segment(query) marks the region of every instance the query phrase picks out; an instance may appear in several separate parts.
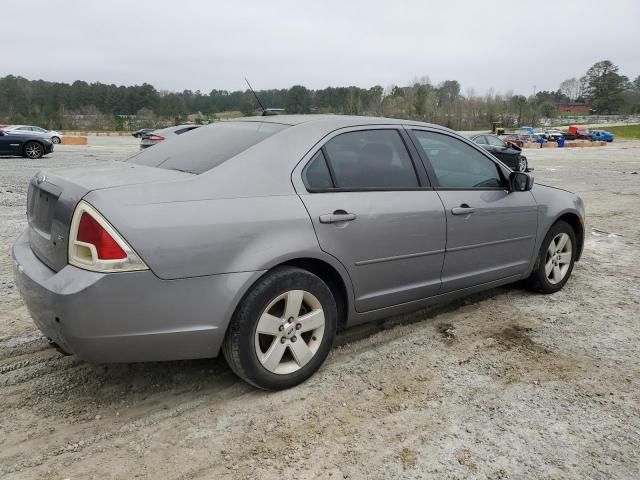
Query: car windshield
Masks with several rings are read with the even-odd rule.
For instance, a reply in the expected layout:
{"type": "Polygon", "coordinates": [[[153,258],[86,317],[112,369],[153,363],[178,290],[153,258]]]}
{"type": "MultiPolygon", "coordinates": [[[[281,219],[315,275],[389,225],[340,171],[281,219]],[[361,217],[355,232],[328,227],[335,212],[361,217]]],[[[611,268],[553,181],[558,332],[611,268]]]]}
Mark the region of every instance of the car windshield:
{"type": "Polygon", "coordinates": [[[176,170],[196,174],[200,174],[213,168],[278,132],[288,127],[288,125],[274,123],[247,121],[238,121],[234,122],[221,122],[192,130],[188,135],[178,135],[144,150],[127,160],[132,163],[166,169],[176,170]]]}

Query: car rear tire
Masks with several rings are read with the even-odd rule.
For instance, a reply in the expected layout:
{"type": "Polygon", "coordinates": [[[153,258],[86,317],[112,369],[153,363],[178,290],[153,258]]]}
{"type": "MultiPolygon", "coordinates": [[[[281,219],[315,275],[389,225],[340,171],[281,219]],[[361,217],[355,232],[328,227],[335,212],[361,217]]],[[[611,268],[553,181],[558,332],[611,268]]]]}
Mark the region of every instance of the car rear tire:
{"type": "Polygon", "coordinates": [[[25,144],[23,149],[23,153],[24,157],[32,159],[38,159],[42,157],[44,153],[44,149],[42,145],[37,142],[33,141],[25,144]]]}
{"type": "Polygon", "coordinates": [[[60,144],[61,140],[60,137],[55,136],[51,138],[52,143],[56,144],[60,144]]]}
{"type": "Polygon", "coordinates": [[[305,270],[292,267],[278,267],[257,281],[241,302],[228,328],[223,345],[223,354],[231,369],[241,378],[254,386],[267,390],[278,390],[292,387],[304,381],[319,369],[329,353],[335,336],[337,324],[337,306],[331,291],[319,277],[305,270]]]}
{"type": "Polygon", "coordinates": [[[574,229],[567,223],[560,220],[552,226],[545,237],[538,255],[534,269],[528,280],[528,285],[531,289],[545,294],[554,293],[562,289],[567,282],[572,272],[577,251],[577,244],[574,229]]]}

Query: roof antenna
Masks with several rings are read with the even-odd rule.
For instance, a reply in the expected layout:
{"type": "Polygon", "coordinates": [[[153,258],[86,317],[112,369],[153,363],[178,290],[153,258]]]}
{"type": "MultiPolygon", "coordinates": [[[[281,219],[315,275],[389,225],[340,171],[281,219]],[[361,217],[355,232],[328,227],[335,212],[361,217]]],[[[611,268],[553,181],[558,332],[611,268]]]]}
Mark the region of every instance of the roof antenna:
{"type": "Polygon", "coordinates": [[[259,98],[254,90],[246,77],[245,76],[245,81],[249,87],[249,88],[253,94],[257,101],[261,109],[262,109],[263,115],[267,115],[267,111],[261,102],[259,98]]]}

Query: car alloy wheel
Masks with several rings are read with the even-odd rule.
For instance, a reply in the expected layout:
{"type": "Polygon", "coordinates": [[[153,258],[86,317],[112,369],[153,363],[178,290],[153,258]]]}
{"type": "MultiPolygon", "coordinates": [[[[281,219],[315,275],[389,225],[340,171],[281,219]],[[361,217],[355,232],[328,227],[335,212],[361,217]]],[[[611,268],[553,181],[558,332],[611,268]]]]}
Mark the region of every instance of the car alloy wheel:
{"type": "Polygon", "coordinates": [[[569,279],[572,273],[576,255],[579,249],[573,227],[563,220],[558,220],[551,226],[542,243],[533,269],[526,283],[529,288],[538,292],[547,294],[554,293],[562,289],[569,279]]]}
{"type": "Polygon", "coordinates": [[[321,303],[313,294],[304,290],[290,290],[273,299],[265,309],[259,319],[254,337],[255,349],[258,359],[265,369],[276,374],[289,374],[295,372],[306,365],[315,355],[322,341],[325,327],[325,318],[321,303]]]}
{"type": "Polygon", "coordinates": [[[572,260],[572,243],[569,237],[566,233],[558,233],[550,243],[546,253],[545,266],[545,273],[548,281],[553,285],[560,283],[566,276],[570,268],[572,260]]]}
{"type": "Polygon", "coordinates": [[[232,370],[239,376],[254,386],[268,390],[278,390],[298,385],[318,370],[328,355],[336,333],[338,315],[336,302],[332,291],[322,279],[307,270],[291,266],[280,266],[263,275],[250,289],[240,303],[227,330],[223,344],[224,356],[232,370]]]}
{"type": "Polygon", "coordinates": [[[25,154],[28,158],[35,159],[42,157],[43,151],[43,150],[42,146],[38,143],[34,142],[31,142],[26,145],[24,150],[25,154]]]}
{"type": "Polygon", "coordinates": [[[58,144],[62,141],[61,140],[59,137],[55,136],[51,138],[52,143],[57,144],[58,144]]]}
{"type": "Polygon", "coordinates": [[[522,157],[521,156],[518,163],[518,167],[519,171],[524,172],[526,172],[527,168],[527,162],[526,158],[522,157]]]}

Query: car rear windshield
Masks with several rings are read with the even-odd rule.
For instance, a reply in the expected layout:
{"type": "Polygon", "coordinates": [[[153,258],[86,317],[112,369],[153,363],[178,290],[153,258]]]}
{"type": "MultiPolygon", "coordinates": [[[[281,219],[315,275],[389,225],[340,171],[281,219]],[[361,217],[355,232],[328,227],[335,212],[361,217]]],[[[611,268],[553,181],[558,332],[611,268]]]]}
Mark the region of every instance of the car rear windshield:
{"type": "Polygon", "coordinates": [[[221,122],[195,129],[182,135],[172,137],[144,150],[127,160],[132,163],[160,168],[177,170],[195,174],[200,174],[213,168],[289,126],[284,124],[248,121],[238,121],[234,122],[221,122]]]}

